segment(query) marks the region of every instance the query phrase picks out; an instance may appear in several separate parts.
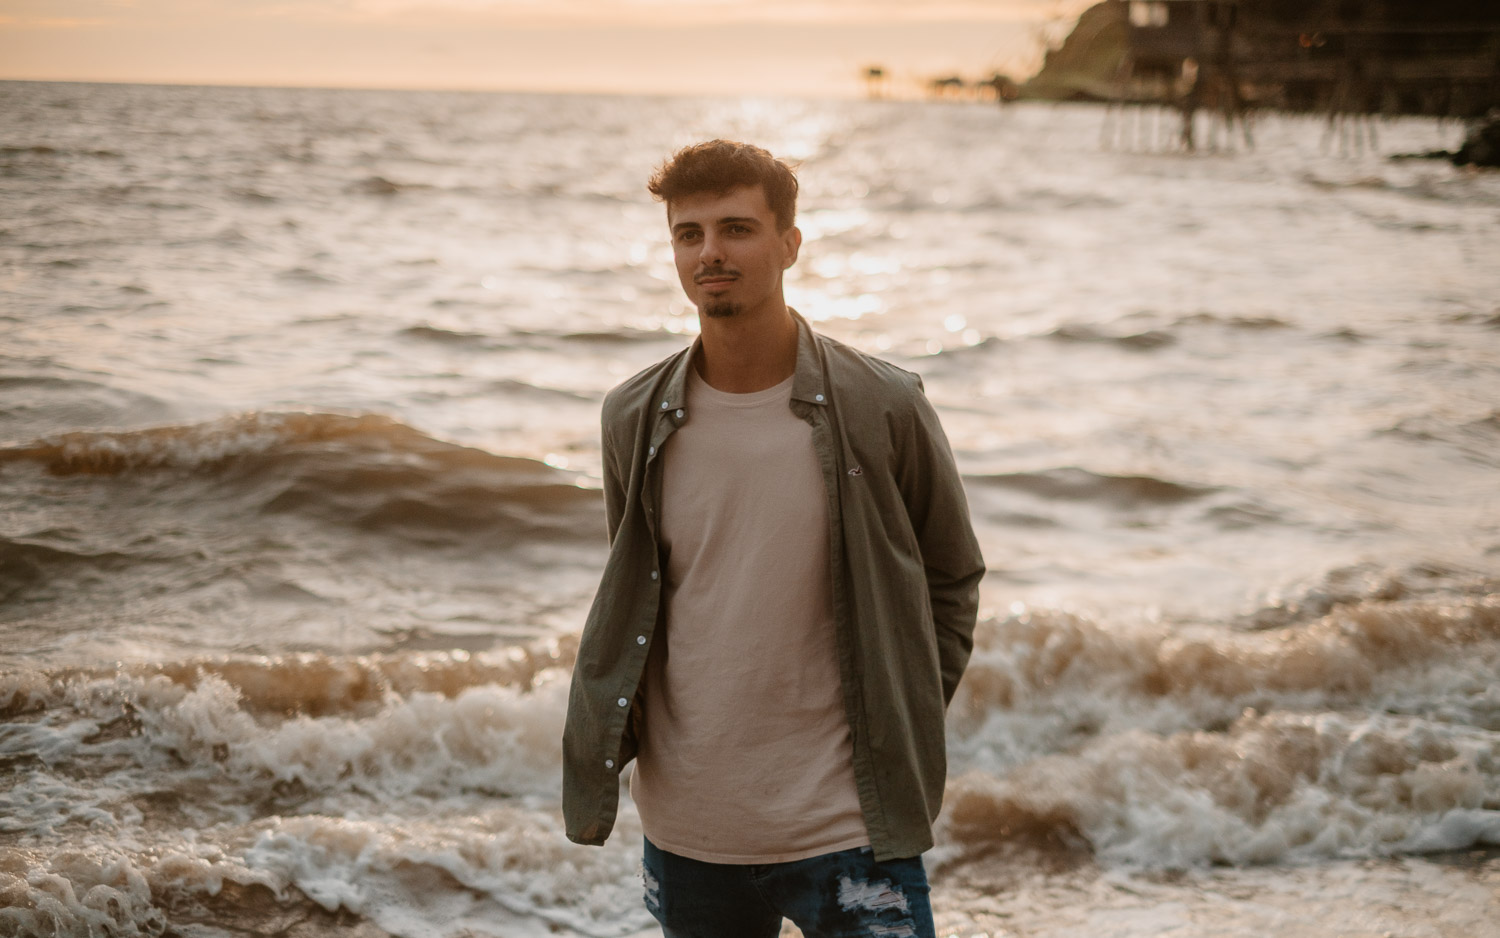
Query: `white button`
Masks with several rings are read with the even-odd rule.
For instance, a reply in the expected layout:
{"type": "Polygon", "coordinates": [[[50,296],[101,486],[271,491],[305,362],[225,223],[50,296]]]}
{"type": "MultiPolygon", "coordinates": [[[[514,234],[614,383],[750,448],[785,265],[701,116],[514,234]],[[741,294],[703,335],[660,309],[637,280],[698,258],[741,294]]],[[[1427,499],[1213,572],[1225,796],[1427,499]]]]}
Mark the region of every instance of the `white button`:
{"type": "Polygon", "coordinates": [[[627,698],[622,697],[617,700],[618,706],[623,707],[627,706],[628,702],[627,698]]]}
{"type": "Polygon", "coordinates": [[[681,420],[684,416],[685,411],[683,409],[679,409],[675,411],[675,417],[681,420]]]}
{"type": "Polygon", "coordinates": [[[607,769],[612,769],[615,763],[613,759],[605,759],[605,765],[607,769]]]}
{"type": "Polygon", "coordinates": [[[820,394],[815,395],[815,400],[819,402],[824,401],[824,395],[820,393],[820,394]]]}
{"type": "Polygon", "coordinates": [[[642,635],[638,636],[636,640],[638,645],[645,645],[647,641],[646,636],[642,635]]]}
{"type": "Polygon", "coordinates": [[[648,447],[648,455],[652,455],[656,452],[656,448],[653,446],[648,447]]]}
{"type": "Polygon", "coordinates": [[[670,405],[668,401],[663,401],[661,405],[661,410],[665,410],[669,409],[670,405]]]}
{"type": "Polygon", "coordinates": [[[653,570],[651,573],[651,579],[654,581],[658,579],[659,575],[658,571],[653,570]]]}

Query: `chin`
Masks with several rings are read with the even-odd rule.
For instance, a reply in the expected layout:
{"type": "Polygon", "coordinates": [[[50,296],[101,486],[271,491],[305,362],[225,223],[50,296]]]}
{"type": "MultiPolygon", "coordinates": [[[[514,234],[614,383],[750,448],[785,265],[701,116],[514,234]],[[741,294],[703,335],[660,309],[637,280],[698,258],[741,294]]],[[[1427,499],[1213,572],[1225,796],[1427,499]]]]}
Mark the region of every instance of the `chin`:
{"type": "Polygon", "coordinates": [[[700,312],[707,318],[730,318],[741,312],[741,306],[731,301],[725,300],[711,300],[704,303],[700,308],[700,312]]]}

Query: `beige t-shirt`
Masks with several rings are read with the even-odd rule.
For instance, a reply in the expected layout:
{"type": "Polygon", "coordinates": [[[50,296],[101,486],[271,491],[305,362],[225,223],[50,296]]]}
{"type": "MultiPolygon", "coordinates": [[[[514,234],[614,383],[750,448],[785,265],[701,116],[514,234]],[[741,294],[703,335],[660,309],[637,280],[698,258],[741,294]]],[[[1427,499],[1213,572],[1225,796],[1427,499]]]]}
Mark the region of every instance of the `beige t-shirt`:
{"type": "Polygon", "coordinates": [[[661,541],[667,552],[664,631],[658,630],[647,665],[640,745],[630,787],[647,837],[664,850],[710,863],[781,863],[868,844],[852,770],[852,747],[841,693],[831,600],[826,492],[808,424],[789,410],[792,378],[764,391],[737,395],[712,389],[692,369],[687,386],[687,419],[663,446],[661,541]]]}

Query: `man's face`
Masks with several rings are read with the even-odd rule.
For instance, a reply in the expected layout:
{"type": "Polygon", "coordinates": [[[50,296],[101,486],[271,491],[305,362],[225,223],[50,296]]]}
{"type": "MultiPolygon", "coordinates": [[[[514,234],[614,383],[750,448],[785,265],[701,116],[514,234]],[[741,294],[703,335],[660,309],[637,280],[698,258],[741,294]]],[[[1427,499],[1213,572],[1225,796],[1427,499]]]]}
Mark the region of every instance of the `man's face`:
{"type": "Polygon", "coordinates": [[[774,214],[767,203],[762,186],[739,186],[722,193],[702,193],[672,200],[667,207],[677,270],[684,290],[703,316],[713,318],[752,314],[782,303],[782,272],[796,261],[802,234],[794,227],[778,233],[774,214]]]}

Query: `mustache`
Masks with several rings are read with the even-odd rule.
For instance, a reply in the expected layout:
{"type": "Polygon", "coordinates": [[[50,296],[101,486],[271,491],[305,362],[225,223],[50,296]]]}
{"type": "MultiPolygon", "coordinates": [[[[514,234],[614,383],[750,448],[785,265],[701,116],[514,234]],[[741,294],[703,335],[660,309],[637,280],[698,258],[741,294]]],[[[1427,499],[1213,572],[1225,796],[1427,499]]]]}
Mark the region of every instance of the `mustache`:
{"type": "Polygon", "coordinates": [[[695,283],[701,283],[703,280],[724,277],[735,277],[739,276],[739,272],[733,269],[721,267],[715,267],[713,268],[707,268],[695,274],[693,279],[695,283]]]}

